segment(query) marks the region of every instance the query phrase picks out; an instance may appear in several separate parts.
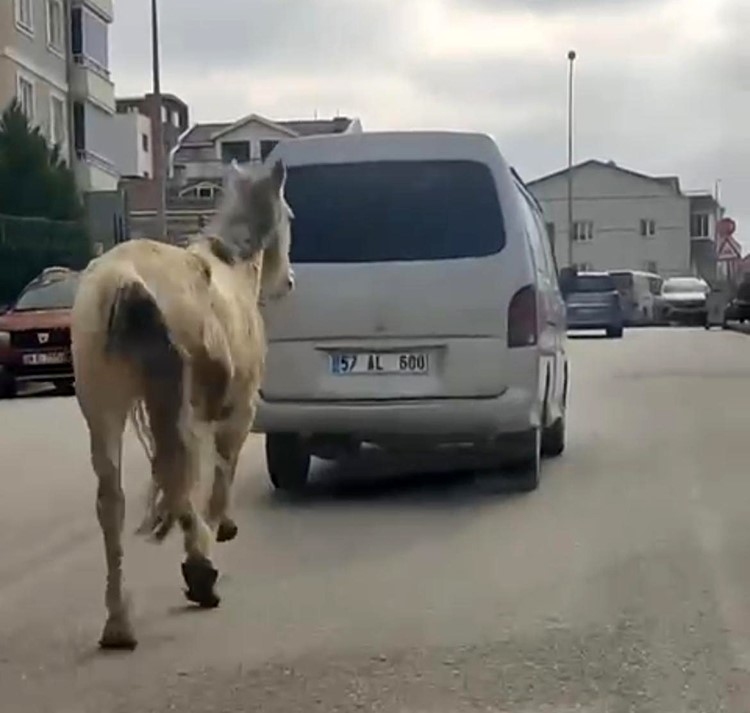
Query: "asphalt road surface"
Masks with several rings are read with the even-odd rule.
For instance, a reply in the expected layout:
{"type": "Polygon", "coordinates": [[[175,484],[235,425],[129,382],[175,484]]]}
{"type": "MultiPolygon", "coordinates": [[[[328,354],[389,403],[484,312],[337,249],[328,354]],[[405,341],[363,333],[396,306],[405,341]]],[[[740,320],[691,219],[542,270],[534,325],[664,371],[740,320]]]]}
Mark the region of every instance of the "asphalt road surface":
{"type": "MultiPolygon", "coordinates": [[[[4,713],[294,712],[337,711],[427,712],[502,711],[511,713],[750,711],[750,337],[741,334],[695,329],[629,331],[623,340],[575,339],[570,342],[573,369],[568,451],[561,459],[547,463],[541,490],[526,496],[507,494],[498,479],[474,474],[408,474],[406,466],[371,458],[342,472],[323,473],[304,502],[291,503],[270,494],[258,439],[245,448],[236,496],[240,537],[216,549],[223,606],[208,613],[186,608],[180,575],[181,545],[178,535],[159,547],[127,535],[125,567],[127,585],[133,596],[139,647],[134,653],[100,654],[96,645],[103,622],[104,557],[94,511],[94,478],[88,464],[87,437],[73,398],[35,397],[0,403],[0,710],[4,713]]],[[[140,510],[146,463],[131,438],[125,460],[131,534],[140,510]]]]}

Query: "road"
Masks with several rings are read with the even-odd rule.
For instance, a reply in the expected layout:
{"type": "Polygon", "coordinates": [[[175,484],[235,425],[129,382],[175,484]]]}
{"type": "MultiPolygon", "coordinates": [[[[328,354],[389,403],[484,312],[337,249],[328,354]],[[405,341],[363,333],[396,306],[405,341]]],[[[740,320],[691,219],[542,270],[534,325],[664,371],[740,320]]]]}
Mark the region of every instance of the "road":
{"type": "MultiPolygon", "coordinates": [[[[308,498],[295,504],[272,496],[265,479],[259,440],[247,443],[237,490],[239,539],[216,549],[223,606],[208,613],[186,609],[181,592],[179,537],[157,547],[129,535],[126,542],[126,580],[134,599],[139,648],[131,654],[101,654],[95,646],[103,623],[103,553],[94,513],[94,487],[84,430],[74,399],[40,397],[0,403],[0,709],[5,713],[293,712],[334,711],[430,712],[499,711],[516,713],[750,711],[750,338],[745,335],[696,329],[630,330],[623,340],[571,339],[573,373],[568,450],[561,459],[547,463],[540,491],[526,496],[507,494],[497,479],[469,474],[410,475],[372,457],[346,474],[323,472],[308,498]]],[[[139,514],[146,464],[134,441],[129,441],[125,461],[131,533],[139,514]]]]}

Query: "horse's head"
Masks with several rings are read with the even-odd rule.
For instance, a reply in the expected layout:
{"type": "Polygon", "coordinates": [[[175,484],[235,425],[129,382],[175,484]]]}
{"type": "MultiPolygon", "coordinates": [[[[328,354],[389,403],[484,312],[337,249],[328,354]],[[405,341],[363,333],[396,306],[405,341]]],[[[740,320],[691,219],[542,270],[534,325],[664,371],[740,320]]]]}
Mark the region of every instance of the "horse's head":
{"type": "Polygon", "coordinates": [[[261,175],[252,175],[234,162],[231,167],[223,204],[218,211],[215,228],[216,233],[241,260],[252,261],[262,259],[261,282],[261,296],[271,298],[282,297],[294,288],[294,277],[289,258],[291,243],[291,222],[293,214],[284,197],[286,170],[282,162],[278,160],[270,170],[261,175]]]}

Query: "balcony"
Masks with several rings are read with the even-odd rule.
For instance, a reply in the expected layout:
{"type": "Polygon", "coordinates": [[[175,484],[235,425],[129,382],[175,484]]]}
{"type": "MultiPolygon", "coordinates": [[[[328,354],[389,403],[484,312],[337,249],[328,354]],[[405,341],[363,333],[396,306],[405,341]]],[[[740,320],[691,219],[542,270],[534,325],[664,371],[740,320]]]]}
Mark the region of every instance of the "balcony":
{"type": "Polygon", "coordinates": [[[113,190],[117,188],[119,179],[116,168],[111,162],[93,152],[82,149],[77,149],[74,171],[79,188],[84,192],[107,190],[113,190]]]}
{"type": "Polygon", "coordinates": [[[71,92],[74,98],[95,103],[110,113],[115,114],[115,90],[113,82],[110,80],[108,71],[89,58],[82,54],[76,54],[74,58],[74,65],[71,76],[71,92]]]}
{"type": "Polygon", "coordinates": [[[114,11],[113,0],[73,0],[72,5],[74,7],[87,6],[109,22],[112,22],[114,18],[114,11]]]}

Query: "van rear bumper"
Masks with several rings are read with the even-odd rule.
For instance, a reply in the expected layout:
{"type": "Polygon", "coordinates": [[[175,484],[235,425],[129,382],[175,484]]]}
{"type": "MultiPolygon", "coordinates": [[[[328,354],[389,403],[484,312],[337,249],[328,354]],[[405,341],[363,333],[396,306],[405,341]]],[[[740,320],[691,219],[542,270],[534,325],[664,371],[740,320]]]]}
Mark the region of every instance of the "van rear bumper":
{"type": "Polygon", "coordinates": [[[322,434],[343,434],[356,436],[366,441],[369,436],[434,436],[443,441],[480,440],[505,433],[517,433],[541,424],[541,408],[536,394],[524,389],[512,387],[497,397],[466,399],[418,399],[381,401],[281,402],[268,402],[259,397],[257,414],[253,429],[255,433],[293,432],[305,435],[322,434]]]}

